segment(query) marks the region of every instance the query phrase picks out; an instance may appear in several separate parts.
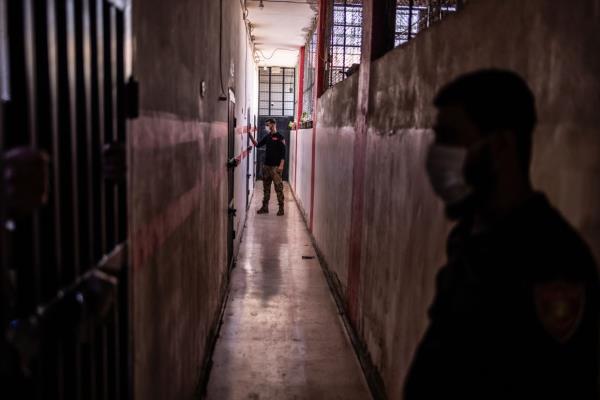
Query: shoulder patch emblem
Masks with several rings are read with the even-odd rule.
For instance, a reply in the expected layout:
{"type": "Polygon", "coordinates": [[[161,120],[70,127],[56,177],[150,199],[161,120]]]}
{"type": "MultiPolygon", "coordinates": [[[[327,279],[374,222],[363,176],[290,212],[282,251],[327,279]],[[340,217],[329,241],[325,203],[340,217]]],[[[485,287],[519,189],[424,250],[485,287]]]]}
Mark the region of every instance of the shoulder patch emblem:
{"type": "Polygon", "coordinates": [[[534,288],[534,296],[537,315],[546,332],[551,335],[554,339],[561,343],[567,342],[576,331],[581,319],[583,313],[585,302],[585,289],[584,284],[561,281],[553,281],[537,284],[534,288]]]}

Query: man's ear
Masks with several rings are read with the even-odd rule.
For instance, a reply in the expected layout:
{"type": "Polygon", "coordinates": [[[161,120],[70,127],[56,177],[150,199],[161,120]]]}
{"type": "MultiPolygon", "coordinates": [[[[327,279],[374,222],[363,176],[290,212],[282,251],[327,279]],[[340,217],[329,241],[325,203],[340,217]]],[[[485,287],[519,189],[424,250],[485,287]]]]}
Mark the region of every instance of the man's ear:
{"type": "Polygon", "coordinates": [[[491,149],[494,156],[494,163],[496,164],[496,168],[505,168],[518,162],[519,157],[518,152],[518,146],[516,133],[511,130],[502,130],[493,134],[493,138],[490,143],[491,149]]]}

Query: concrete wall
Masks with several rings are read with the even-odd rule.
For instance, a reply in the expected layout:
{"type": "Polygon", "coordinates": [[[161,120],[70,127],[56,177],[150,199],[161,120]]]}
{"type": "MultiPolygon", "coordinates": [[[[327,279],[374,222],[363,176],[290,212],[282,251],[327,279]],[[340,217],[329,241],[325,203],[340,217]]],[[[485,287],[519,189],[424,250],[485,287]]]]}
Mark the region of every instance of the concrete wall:
{"type": "MultiPolygon", "coordinates": [[[[528,81],[536,95],[540,122],[536,130],[532,173],[535,186],[549,194],[551,200],[581,233],[600,260],[600,187],[597,183],[600,172],[600,136],[597,131],[600,124],[600,67],[598,27],[600,23],[600,0],[581,0],[576,7],[566,2],[553,2],[551,7],[543,0],[519,1],[478,0],[469,2],[463,11],[446,19],[401,48],[395,49],[374,63],[370,88],[371,98],[367,151],[360,293],[356,327],[383,379],[389,398],[400,398],[404,378],[416,347],[427,324],[426,311],[432,299],[435,274],[444,261],[445,237],[449,227],[443,216],[441,204],[432,193],[423,168],[425,151],[432,137],[430,129],[435,116],[431,101],[438,88],[459,74],[485,67],[509,68],[519,73],[528,81]]],[[[351,149],[353,121],[349,110],[356,108],[346,100],[357,93],[352,78],[329,91],[319,100],[318,111],[315,198],[313,235],[328,265],[340,278],[343,287],[348,261],[343,249],[348,248],[347,229],[352,178],[351,149]]],[[[307,181],[298,170],[298,191],[307,190],[301,183],[307,181]]]]}
{"type": "Polygon", "coordinates": [[[296,170],[294,174],[296,180],[295,185],[295,196],[304,215],[308,220],[311,207],[311,189],[312,151],[313,129],[301,129],[292,133],[293,139],[293,144],[290,150],[290,164],[293,164],[296,170]],[[295,163],[291,159],[295,157],[295,163]]]}
{"type": "MultiPolygon", "coordinates": [[[[140,83],[141,117],[129,123],[128,128],[131,268],[134,392],[136,399],[190,399],[198,384],[208,339],[217,317],[227,282],[226,254],[227,250],[227,102],[217,101],[221,92],[219,74],[219,0],[181,0],[174,2],[155,0],[133,0],[132,4],[133,74],[140,83]],[[201,81],[206,81],[206,96],[200,96],[201,81]]],[[[236,93],[236,114],[239,128],[246,124],[245,114],[248,107],[255,111],[254,85],[256,69],[251,56],[246,55],[246,39],[240,4],[238,0],[223,0],[223,46],[222,67],[225,93],[230,86],[236,93]]],[[[235,172],[235,205],[238,210],[235,226],[239,234],[245,216],[246,164],[244,159],[235,172]]],[[[246,132],[238,128],[235,143],[236,154],[246,145],[246,132]]]]}
{"type": "Polygon", "coordinates": [[[316,138],[314,211],[313,219],[313,233],[321,253],[333,273],[342,292],[346,292],[349,248],[348,242],[350,232],[354,135],[354,122],[356,118],[356,96],[358,80],[358,73],[327,92],[320,98],[317,113],[318,128],[316,138]],[[327,111],[331,109],[337,110],[333,114],[327,111]]]}

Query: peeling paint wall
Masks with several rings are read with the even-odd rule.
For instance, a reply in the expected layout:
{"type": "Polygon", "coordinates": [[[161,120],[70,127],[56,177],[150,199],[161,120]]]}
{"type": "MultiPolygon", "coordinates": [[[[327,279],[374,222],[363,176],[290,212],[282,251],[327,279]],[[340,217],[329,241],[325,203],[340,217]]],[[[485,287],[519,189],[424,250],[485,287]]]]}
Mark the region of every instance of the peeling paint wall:
{"type": "MultiPolygon", "coordinates": [[[[128,135],[130,175],[129,180],[132,274],[131,288],[132,296],[134,397],[140,400],[192,398],[199,382],[208,339],[218,317],[220,304],[227,285],[227,173],[228,103],[217,99],[222,90],[219,75],[219,0],[181,0],[174,3],[156,0],[132,1],[133,74],[140,84],[141,117],[129,123],[128,135]],[[201,81],[206,83],[206,94],[201,95],[201,81]]],[[[246,146],[246,110],[256,111],[255,84],[256,69],[250,50],[246,51],[246,34],[239,1],[223,0],[222,68],[224,92],[230,88],[235,92],[238,127],[235,136],[235,155],[239,154],[246,146]]],[[[245,158],[235,172],[235,206],[238,210],[235,225],[238,247],[246,206],[246,162],[245,158]]]]}
{"type": "MultiPolygon", "coordinates": [[[[426,312],[433,295],[435,274],[445,260],[444,247],[449,225],[444,218],[441,204],[433,195],[424,170],[425,151],[432,138],[431,129],[436,112],[431,103],[436,91],[445,83],[459,75],[480,68],[494,67],[511,69],[522,75],[529,83],[536,96],[540,123],[535,131],[532,173],[535,186],[548,194],[551,200],[580,232],[600,260],[600,136],[597,131],[600,124],[600,63],[599,50],[600,0],[583,0],[575,7],[567,2],[553,2],[551,7],[543,0],[519,1],[478,0],[469,2],[463,11],[447,18],[406,45],[390,52],[373,64],[367,150],[360,292],[357,329],[382,377],[389,398],[401,398],[403,381],[414,352],[427,324],[426,312]]],[[[314,221],[313,235],[329,267],[338,277],[344,289],[348,261],[343,249],[348,249],[347,231],[350,218],[349,202],[352,180],[353,104],[347,99],[356,97],[356,84],[352,77],[325,94],[319,101],[318,111],[314,221]]],[[[306,180],[299,168],[297,191],[311,190],[303,185],[306,180]]],[[[297,153],[307,160],[313,154],[297,153]]]]}

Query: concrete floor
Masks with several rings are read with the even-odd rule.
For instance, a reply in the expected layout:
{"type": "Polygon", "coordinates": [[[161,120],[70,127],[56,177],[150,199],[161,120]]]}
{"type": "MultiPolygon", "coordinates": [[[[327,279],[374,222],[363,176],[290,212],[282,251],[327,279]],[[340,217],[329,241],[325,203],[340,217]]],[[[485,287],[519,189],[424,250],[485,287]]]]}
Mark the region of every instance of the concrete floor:
{"type": "Polygon", "coordinates": [[[271,197],[270,215],[255,215],[262,200],[262,185],[258,183],[236,266],[232,273],[231,290],[220,334],[213,357],[213,366],[207,390],[207,398],[213,400],[244,399],[335,399],[354,400],[371,399],[364,377],[338,315],[337,310],[320,267],[307,230],[287,185],[285,186],[286,204],[286,215],[280,218],[275,215],[277,208],[274,193],[271,197]],[[303,259],[302,256],[311,256],[315,259],[303,259]]]}

